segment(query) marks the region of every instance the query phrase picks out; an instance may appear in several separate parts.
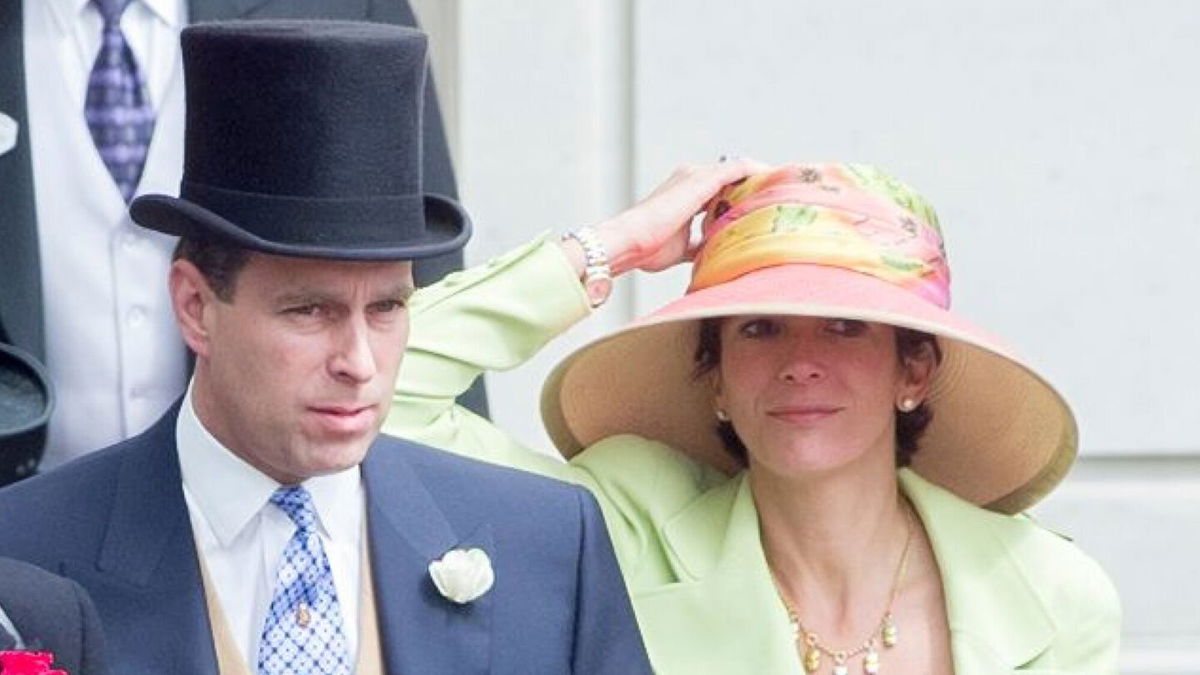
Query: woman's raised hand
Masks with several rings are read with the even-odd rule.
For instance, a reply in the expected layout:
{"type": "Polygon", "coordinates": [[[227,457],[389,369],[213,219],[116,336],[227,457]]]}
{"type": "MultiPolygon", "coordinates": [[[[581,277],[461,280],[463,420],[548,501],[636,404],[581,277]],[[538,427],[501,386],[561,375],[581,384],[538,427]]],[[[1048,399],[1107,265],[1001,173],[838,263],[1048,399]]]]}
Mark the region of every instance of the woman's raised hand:
{"type": "MultiPolygon", "coordinates": [[[[768,165],[752,160],[739,158],[710,164],[680,166],[644,199],[620,214],[596,225],[594,229],[608,255],[613,274],[618,275],[632,269],[659,271],[689,259],[693,252],[689,246],[690,223],[722,187],[752,174],[768,170],[768,165]]],[[[582,273],[584,266],[582,248],[568,240],[564,245],[567,255],[582,273]]]]}

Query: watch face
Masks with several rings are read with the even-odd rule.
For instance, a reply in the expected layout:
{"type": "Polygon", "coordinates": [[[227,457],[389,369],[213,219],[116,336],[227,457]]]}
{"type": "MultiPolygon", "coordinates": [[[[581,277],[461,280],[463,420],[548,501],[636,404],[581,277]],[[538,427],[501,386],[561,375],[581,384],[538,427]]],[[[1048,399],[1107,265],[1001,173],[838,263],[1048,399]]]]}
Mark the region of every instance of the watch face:
{"type": "Polygon", "coordinates": [[[586,280],[586,293],[593,307],[597,307],[605,302],[611,293],[613,285],[613,281],[611,277],[602,276],[590,278],[586,280]]]}

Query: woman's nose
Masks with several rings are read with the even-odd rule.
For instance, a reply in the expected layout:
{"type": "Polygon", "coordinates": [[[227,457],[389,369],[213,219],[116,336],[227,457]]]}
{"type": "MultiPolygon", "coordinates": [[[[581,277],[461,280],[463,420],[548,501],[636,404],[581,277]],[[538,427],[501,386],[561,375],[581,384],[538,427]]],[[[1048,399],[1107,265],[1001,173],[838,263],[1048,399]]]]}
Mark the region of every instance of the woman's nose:
{"type": "Polygon", "coordinates": [[[805,347],[798,347],[789,351],[779,371],[779,378],[783,381],[791,383],[809,383],[819,381],[824,378],[825,370],[812,350],[805,347]]]}

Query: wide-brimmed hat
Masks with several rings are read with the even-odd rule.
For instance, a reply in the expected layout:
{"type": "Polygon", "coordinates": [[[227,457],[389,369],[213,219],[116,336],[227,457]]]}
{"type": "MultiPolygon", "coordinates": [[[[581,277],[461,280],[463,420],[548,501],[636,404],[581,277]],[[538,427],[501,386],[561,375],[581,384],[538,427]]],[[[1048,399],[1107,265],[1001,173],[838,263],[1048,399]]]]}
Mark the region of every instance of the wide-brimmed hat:
{"type": "Polygon", "coordinates": [[[693,267],[691,284],[684,297],[573,353],[554,369],[542,394],[542,413],[549,435],[567,458],[596,441],[619,433],[632,433],[660,441],[727,472],[740,468],[715,431],[712,391],[694,363],[701,319],[741,315],[792,315],[866,320],[919,330],[936,336],[943,355],[927,399],[933,414],[913,461],[914,470],[971,502],[1008,514],[1026,509],[1050,491],[1064,477],[1077,451],[1077,426],[1064,398],[1003,342],[949,310],[949,273],[941,231],[933,210],[917,193],[883,171],[860,164],[791,165],[729,186],[710,205],[701,248],[693,267]]]}
{"type": "Polygon", "coordinates": [[[182,43],[187,107],[184,168],[179,197],[149,195],[133,200],[130,216],[140,225],[170,234],[212,238],[241,247],[278,255],[354,260],[391,260],[425,258],[461,248],[471,233],[466,212],[452,199],[423,192],[421,117],[427,56],[427,37],[418,30],[394,25],[349,22],[278,20],[197,24],[183,30],[182,43]]]}
{"type": "Polygon", "coordinates": [[[0,343],[0,486],[16,481],[33,473],[43,455],[49,418],[54,406],[54,391],[47,371],[31,354],[7,344],[0,343]]]}

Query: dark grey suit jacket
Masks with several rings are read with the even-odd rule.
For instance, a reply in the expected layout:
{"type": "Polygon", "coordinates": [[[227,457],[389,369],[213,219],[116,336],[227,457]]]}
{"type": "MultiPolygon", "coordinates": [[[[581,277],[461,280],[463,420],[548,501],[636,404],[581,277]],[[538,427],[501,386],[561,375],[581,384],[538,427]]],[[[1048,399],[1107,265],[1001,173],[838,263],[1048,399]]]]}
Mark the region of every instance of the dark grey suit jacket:
{"type": "MultiPolygon", "coordinates": [[[[101,675],[107,672],[103,665],[105,646],[96,610],[88,596],[77,583],[51,574],[31,565],[0,557],[0,605],[24,641],[24,650],[51,652],[55,658],[55,666],[73,675],[101,675]]],[[[15,648],[12,637],[0,628],[0,651],[15,648]]]]}

